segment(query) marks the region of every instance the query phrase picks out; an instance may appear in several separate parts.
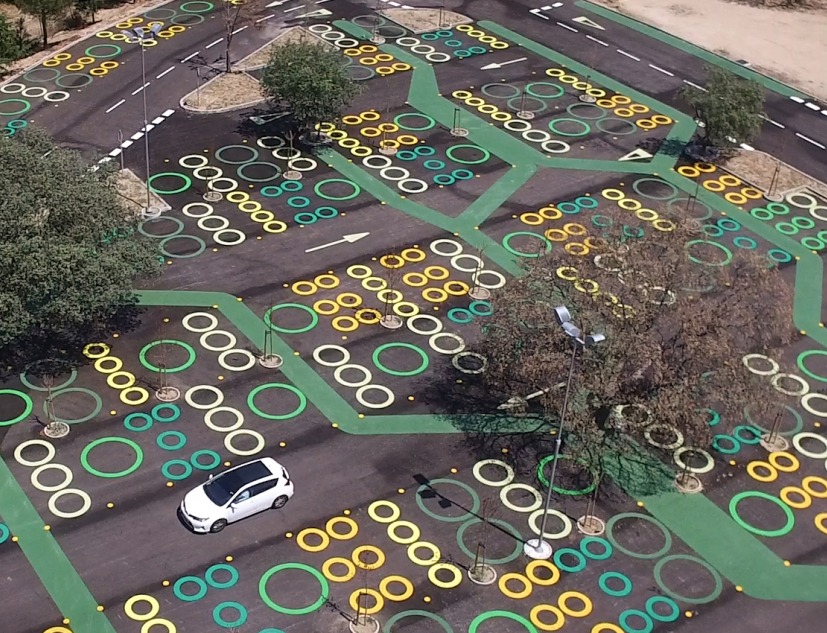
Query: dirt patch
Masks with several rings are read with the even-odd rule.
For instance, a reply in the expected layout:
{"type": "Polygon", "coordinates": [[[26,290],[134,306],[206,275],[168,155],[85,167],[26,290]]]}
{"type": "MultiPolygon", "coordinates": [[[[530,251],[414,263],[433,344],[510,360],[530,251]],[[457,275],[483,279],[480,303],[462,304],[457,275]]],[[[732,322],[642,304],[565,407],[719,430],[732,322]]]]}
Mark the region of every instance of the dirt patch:
{"type": "Polygon", "coordinates": [[[781,193],[796,189],[807,188],[827,198],[827,184],[814,179],[809,176],[761,151],[738,150],[733,157],[726,160],[723,166],[728,170],[766,192],[770,187],[778,165],[778,174],[776,183],[774,187],[774,192],[781,193]]]}
{"type": "Polygon", "coordinates": [[[191,92],[182,99],[182,105],[189,110],[205,113],[210,112],[220,112],[248,106],[265,100],[261,92],[259,81],[244,72],[235,72],[231,73],[223,73],[203,84],[199,90],[191,92]]]}
{"type": "MultiPolygon", "coordinates": [[[[142,180],[129,169],[118,171],[115,177],[116,190],[118,193],[123,204],[127,211],[139,215],[146,205],[146,183],[142,180]]],[[[150,202],[152,206],[165,211],[171,208],[166,202],[153,192],[150,192],[150,202]]]]}
{"type": "Polygon", "coordinates": [[[405,9],[397,8],[383,10],[378,13],[416,34],[442,29],[452,28],[460,24],[467,24],[474,21],[470,18],[461,14],[446,10],[434,9],[405,9]]]}
{"type": "Polygon", "coordinates": [[[249,71],[264,67],[267,63],[274,47],[303,42],[311,42],[324,45],[327,49],[332,50],[337,47],[318,37],[308,30],[302,27],[293,27],[282,33],[272,41],[234,65],[234,70],[245,71],[249,71]]]}
{"type": "Polygon", "coordinates": [[[672,35],[689,41],[708,50],[717,52],[734,61],[747,60],[755,69],[777,78],[821,99],[827,100],[827,48],[824,44],[827,27],[827,0],[810,0],[799,10],[783,7],[773,8],[776,1],[781,5],[783,0],[762,0],[768,7],[724,0],[618,0],[604,1],[597,2],[661,29],[672,35]]]}

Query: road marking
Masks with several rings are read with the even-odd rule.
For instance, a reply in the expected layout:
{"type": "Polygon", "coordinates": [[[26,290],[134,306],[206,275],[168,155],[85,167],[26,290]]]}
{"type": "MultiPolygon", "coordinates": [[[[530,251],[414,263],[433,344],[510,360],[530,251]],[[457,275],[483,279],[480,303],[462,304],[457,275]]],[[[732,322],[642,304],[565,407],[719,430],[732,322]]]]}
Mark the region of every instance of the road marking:
{"type": "Polygon", "coordinates": [[[174,70],[174,67],[170,67],[170,68],[163,72],[157,76],[156,75],[156,79],[159,79],[170,72],[174,70]]]}
{"type": "Polygon", "coordinates": [[[785,126],[782,124],[771,119],[767,118],[766,119],[767,121],[777,127],[782,128],[780,129],[785,129],[785,126]]]}
{"type": "Polygon", "coordinates": [[[130,137],[131,140],[136,141],[143,137],[143,133],[141,132],[137,132],[130,137]]]}
{"type": "Polygon", "coordinates": [[[579,16],[581,17],[576,17],[572,19],[575,22],[597,29],[601,30],[605,30],[605,28],[595,22],[584,16],[579,16]]]}
{"type": "Polygon", "coordinates": [[[795,102],[802,104],[804,103],[804,99],[801,98],[796,96],[790,96],[790,99],[794,101],[795,102]]]}
{"type": "Polygon", "coordinates": [[[821,114],[827,116],[827,109],[825,109],[821,111],[821,114]]]}
{"type": "Polygon", "coordinates": [[[117,103],[112,106],[105,111],[105,113],[109,113],[124,103],[125,103],[125,99],[122,99],[117,103]]]}
{"type": "Polygon", "coordinates": [[[115,150],[110,151],[108,155],[112,157],[118,156],[121,152],[122,150],[119,148],[113,149],[115,150]]]}
{"type": "Polygon", "coordinates": [[[586,35],[586,38],[591,40],[607,48],[608,44],[590,35],[586,35]]]}
{"type": "Polygon", "coordinates": [[[255,23],[257,23],[274,18],[275,17],[276,17],[275,13],[270,15],[266,16],[255,21],[255,23]]]}
{"type": "Polygon", "coordinates": [[[649,67],[669,76],[675,77],[674,76],[674,74],[662,68],[657,66],[650,63],[649,67]]]}
{"type": "Polygon", "coordinates": [[[164,121],[164,117],[163,116],[159,116],[152,120],[152,123],[156,125],[157,125],[164,121]]]}
{"type": "Polygon", "coordinates": [[[481,67],[481,70],[487,70],[498,69],[504,66],[515,63],[516,63],[528,60],[526,57],[511,60],[499,63],[490,63],[485,66],[481,67]]]}
{"type": "Polygon", "coordinates": [[[570,26],[560,22],[556,22],[557,25],[563,28],[573,32],[577,33],[580,32],[576,29],[570,26]]]}
{"type": "Polygon", "coordinates": [[[206,46],[205,45],[205,49],[208,49],[222,42],[223,40],[223,38],[219,38],[219,39],[213,42],[206,46]]]}
{"type": "Polygon", "coordinates": [[[137,89],[131,93],[132,95],[133,96],[137,94],[146,88],[152,82],[146,82],[145,84],[137,89]]]}
{"type": "Polygon", "coordinates": [[[245,25],[231,32],[231,35],[234,35],[248,28],[248,25],[245,25]]]}
{"type": "Polygon", "coordinates": [[[276,0],[274,1],[269,4],[264,8],[268,8],[280,6],[284,4],[290,0],[276,0]]]}
{"type": "Polygon", "coordinates": [[[197,55],[198,55],[198,51],[195,52],[183,59],[182,59],[180,63],[184,63],[188,61],[197,55]]]}
{"type": "Polygon", "coordinates": [[[169,109],[165,111],[164,111],[161,116],[165,117],[165,118],[170,116],[176,111],[173,109],[169,109]]]}
{"type": "Polygon", "coordinates": [[[129,140],[125,140],[121,145],[122,150],[123,149],[127,148],[133,144],[133,141],[129,140]]]}
{"type": "Polygon", "coordinates": [[[305,250],[305,253],[309,253],[330,247],[336,245],[344,243],[353,243],[369,235],[369,232],[363,232],[361,233],[343,235],[342,239],[341,239],[321,245],[310,248],[305,250]]]}
{"type": "Polygon", "coordinates": [[[639,62],[642,61],[637,57],[620,49],[616,49],[618,53],[619,53],[627,57],[639,62]]]}
{"type": "Polygon", "coordinates": [[[803,140],[816,146],[823,150],[827,148],[822,144],[816,141],[797,132],[796,131],[795,135],[803,140]]]}
{"type": "Polygon", "coordinates": [[[303,5],[300,5],[295,7],[289,8],[284,10],[285,13],[290,12],[304,8],[303,5]]]}
{"type": "Polygon", "coordinates": [[[330,1],[332,0],[318,0],[314,3],[317,4],[322,4],[330,1]]]}
{"type": "Polygon", "coordinates": [[[819,111],[820,107],[814,103],[808,102],[806,104],[805,102],[805,107],[815,111],[819,111]]]}
{"type": "Polygon", "coordinates": [[[542,13],[541,13],[540,9],[532,9],[531,8],[530,13],[536,16],[546,20],[550,20],[550,18],[542,13]]]}
{"type": "Polygon", "coordinates": [[[747,151],[754,151],[754,147],[751,146],[745,143],[741,143],[739,146],[743,149],[747,151]]]}
{"type": "Polygon", "coordinates": [[[151,124],[148,124],[145,128],[141,128],[142,133],[147,133],[153,129],[154,129],[155,125],[151,124]]]}
{"type": "Polygon", "coordinates": [[[683,82],[690,86],[691,86],[702,91],[707,92],[707,89],[703,87],[688,80],[684,79],[683,82]]]}

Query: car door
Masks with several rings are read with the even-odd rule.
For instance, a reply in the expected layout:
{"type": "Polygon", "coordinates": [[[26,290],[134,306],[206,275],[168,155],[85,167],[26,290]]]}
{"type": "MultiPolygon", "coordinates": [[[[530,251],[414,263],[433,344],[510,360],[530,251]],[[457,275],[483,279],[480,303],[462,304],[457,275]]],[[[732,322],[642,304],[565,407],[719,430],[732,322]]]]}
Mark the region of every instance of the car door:
{"type": "Polygon", "coordinates": [[[239,492],[231,503],[229,507],[230,522],[239,520],[268,509],[272,503],[273,492],[278,481],[274,479],[249,486],[239,492]]]}

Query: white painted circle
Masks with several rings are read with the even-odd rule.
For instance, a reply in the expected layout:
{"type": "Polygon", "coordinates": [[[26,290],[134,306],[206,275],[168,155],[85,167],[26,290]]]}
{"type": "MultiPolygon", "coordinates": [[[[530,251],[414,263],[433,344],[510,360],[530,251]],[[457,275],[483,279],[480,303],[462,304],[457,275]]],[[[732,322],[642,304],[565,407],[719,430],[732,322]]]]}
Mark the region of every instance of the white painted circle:
{"type": "Polygon", "coordinates": [[[452,365],[459,371],[466,374],[475,375],[484,373],[487,368],[488,361],[484,356],[475,352],[463,351],[456,354],[452,357],[452,365]],[[474,358],[480,361],[481,365],[478,369],[469,369],[462,366],[460,362],[462,358],[474,358]]]}
{"type": "Polygon", "coordinates": [[[566,153],[570,151],[570,145],[562,141],[554,139],[550,139],[541,143],[541,147],[545,152],[550,153],[566,153]],[[552,144],[558,147],[557,149],[551,149],[552,144]]]}
{"type": "Polygon", "coordinates": [[[322,39],[329,41],[335,42],[341,39],[345,38],[345,34],[341,32],[337,31],[327,31],[321,34],[322,39]]]}
{"type": "Polygon", "coordinates": [[[216,328],[217,328],[219,322],[217,317],[211,313],[203,312],[195,312],[187,315],[182,319],[182,324],[185,329],[191,332],[198,333],[208,332],[216,328]],[[190,322],[194,318],[207,318],[211,323],[205,327],[196,327],[191,325],[190,322]]]}
{"type": "Polygon", "coordinates": [[[533,512],[542,507],[543,500],[541,494],[533,487],[529,485],[521,483],[511,483],[502,488],[500,492],[500,500],[504,506],[516,512],[523,513],[533,512]],[[529,492],[534,498],[533,502],[527,506],[522,506],[512,503],[508,498],[508,494],[515,490],[523,490],[529,492]]]}
{"type": "Polygon", "coordinates": [[[317,161],[308,157],[297,156],[288,160],[288,168],[291,169],[302,172],[306,172],[314,170],[318,165],[317,161]],[[303,167],[299,166],[299,164],[307,164],[303,167]]]}
{"type": "Polygon", "coordinates": [[[453,58],[451,56],[445,53],[437,51],[438,52],[429,53],[424,56],[429,62],[436,63],[444,63],[449,61],[453,58]]]}
{"type": "Polygon", "coordinates": [[[432,253],[440,256],[449,257],[453,257],[463,252],[463,246],[457,241],[449,239],[438,239],[430,243],[429,247],[432,253]],[[445,252],[436,247],[444,244],[454,247],[452,251],[445,252]]]}
{"type": "Polygon", "coordinates": [[[662,449],[673,450],[682,446],[684,442],[684,434],[675,426],[663,423],[655,423],[646,427],[644,431],[644,437],[649,444],[662,449]],[[670,443],[666,443],[660,442],[652,438],[652,431],[655,429],[664,429],[672,432],[675,436],[675,440],[670,443]]]}
{"type": "Polygon", "coordinates": [[[202,218],[208,216],[213,213],[214,209],[212,205],[202,202],[195,202],[185,205],[182,209],[182,211],[185,216],[195,218],[202,218]],[[197,207],[206,209],[206,211],[202,213],[194,213],[190,210],[197,207]]]}
{"type": "Polygon", "coordinates": [[[332,26],[325,24],[314,24],[307,27],[311,32],[316,34],[320,34],[328,32],[332,30],[332,26]]]}
{"type": "Polygon", "coordinates": [[[200,218],[197,222],[197,226],[201,229],[210,232],[217,232],[225,229],[230,226],[230,222],[226,217],[215,215],[208,215],[200,218]],[[219,226],[213,227],[206,224],[215,220],[219,221],[219,226]]]}
{"type": "Polygon", "coordinates": [[[250,456],[258,453],[265,448],[265,438],[259,433],[251,429],[242,429],[244,428],[231,431],[225,436],[224,443],[226,449],[233,454],[240,456],[250,456]],[[241,435],[245,435],[255,438],[257,442],[255,448],[244,450],[238,449],[233,446],[233,440],[241,435]]]}
{"type": "Polygon", "coordinates": [[[416,194],[426,191],[429,187],[428,183],[422,179],[414,178],[408,178],[397,182],[397,188],[405,193],[416,194]],[[412,187],[411,184],[416,184],[418,187],[412,187]]]}
{"type": "Polygon", "coordinates": [[[351,48],[359,46],[360,42],[355,39],[351,38],[344,37],[335,41],[335,45],[341,48],[351,48]]]}
{"type": "Polygon", "coordinates": [[[235,347],[237,340],[235,335],[225,330],[214,329],[202,334],[199,341],[202,347],[210,351],[221,352],[229,350],[235,347]],[[225,344],[218,345],[210,344],[207,341],[213,336],[224,336],[227,340],[225,344]]]}
{"type": "Polygon", "coordinates": [[[485,269],[474,273],[472,280],[474,284],[480,287],[490,289],[497,289],[503,287],[506,283],[506,279],[504,275],[498,271],[485,269]],[[485,275],[489,275],[495,277],[498,281],[486,284],[479,280],[485,275]]]}
{"type": "Polygon", "coordinates": [[[792,437],[792,444],[799,453],[807,457],[815,459],[822,459],[827,458],[827,438],[812,432],[801,432],[792,437]],[[811,439],[822,444],[824,446],[824,450],[820,452],[814,452],[807,449],[803,448],[802,443],[803,439],[811,439]]]}
{"type": "Polygon", "coordinates": [[[800,376],[789,373],[777,373],[772,377],[771,382],[772,386],[779,392],[789,396],[798,397],[806,395],[810,390],[810,384],[800,376]],[[799,388],[797,389],[787,389],[780,385],[782,380],[789,380],[798,384],[799,388]]]}
{"type": "Polygon", "coordinates": [[[820,206],[816,206],[809,208],[809,212],[811,216],[821,221],[827,221],[827,216],[821,215],[816,211],[819,210],[827,211],[827,206],[818,205],[820,206]]]}
{"type": "Polygon", "coordinates": [[[403,37],[395,40],[395,44],[404,47],[410,47],[415,46],[420,44],[420,40],[416,38],[410,37],[403,37]]]}
{"type": "Polygon", "coordinates": [[[244,416],[242,412],[235,408],[227,406],[221,406],[209,409],[204,416],[204,422],[207,427],[218,432],[223,433],[233,431],[241,427],[244,421],[244,416]],[[226,412],[231,413],[236,416],[236,421],[227,427],[221,427],[212,421],[212,416],[220,412],[226,412]]]}
{"type": "Polygon", "coordinates": [[[805,394],[801,399],[800,403],[803,408],[814,416],[822,418],[827,418],[827,410],[822,410],[820,411],[814,408],[810,403],[810,401],[815,399],[823,401],[827,401],[827,395],[816,392],[805,394]]]}
{"type": "Polygon", "coordinates": [[[450,261],[451,266],[457,270],[463,272],[474,272],[484,267],[484,262],[480,257],[470,254],[460,254],[452,257],[450,261]],[[464,259],[472,260],[473,264],[471,267],[464,267],[459,265],[458,262],[464,259]]]}
{"type": "Polygon", "coordinates": [[[776,361],[765,355],[761,354],[748,354],[742,357],[742,362],[747,369],[753,374],[761,376],[770,376],[780,372],[780,366],[776,361]],[[762,360],[770,364],[770,370],[760,370],[755,368],[750,364],[754,360],[762,360]]]}
{"type": "Polygon", "coordinates": [[[53,459],[56,453],[55,447],[50,443],[44,440],[36,439],[32,439],[23,442],[15,448],[14,455],[15,460],[23,466],[32,467],[36,467],[44,465],[53,459]],[[38,460],[32,460],[24,459],[22,455],[23,451],[30,446],[42,446],[46,448],[47,454],[45,457],[38,460]]]}
{"type": "Polygon", "coordinates": [[[388,388],[382,385],[374,384],[370,384],[362,386],[358,389],[355,395],[356,400],[362,405],[368,408],[377,409],[385,408],[393,404],[395,397],[393,392],[388,388]],[[364,397],[364,393],[370,390],[375,390],[383,392],[386,396],[386,400],[382,403],[376,404],[368,402],[364,397]]]}
{"type": "Polygon", "coordinates": [[[42,97],[49,92],[47,88],[40,86],[33,87],[28,87],[21,92],[21,95],[28,98],[37,98],[42,97]]]}
{"type": "Polygon", "coordinates": [[[237,180],[231,178],[225,177],[220,177],[218,178],[213,178],[208,181],[208,187],[210,190],[222,193],[227,193],[233,191],[238,188],[239,184],[237,180]],[[217,187],[216,184],[218,182],[223,182],[230,183],[230,185],[222,188],[217,187]]]}
{"type": "Polygon", "coordinates": [[[186,168],[195,169],[207,165],[209,161],[207,157],[203,155],[197,154],[193,154],[189,155],[186,155],[180,158],[178,162],[179,165],[186,168]],[[189,164],[191,159],[195,159],[195,164],[189,164]]]}
{"type": "Polygon", "coordinates": [[[421,55],[425,55],[430,54],[435,52],[435,48],[433,46],[421,44],[411,46],[411,52],[421,55]]]}
{"type": "Polygon", "coordinates": [[[22,83],[8,83],[0,87],[0,92],[7,94],[16,94],[21,92],[29,87],[22,83]],[[12,86],[14,89],[12,90],[12,86]]]}
{"type": "MultiPolygon", "coordinates": [[[[555,540],[565,538],[571,533],[573,528],[571,520],[563,513],[557,510],[551,508],[545,511],[550,515],[558,518],[562,521],[563,525],[562,529],[558,532],[552,533],[546,532],[541,537],[555,540]]],[[[537,524],[538,520],[544,514],[544,509],[535,510],[529,517],[528,522],[530,528],[535,534],[539,535],[540,529],[537,524]]]]}
{"type": "Polygon", "coordinates": [[[710,453],[703,449],[695,447],[681,447],[674,451],[673,458],[677,466],[683,470],[684,469],[697,474],[703,474],[711,471],[714,467],[714,460],[710,453]],[[696,453],[704,456],[707,462],[704,466],[698,467],[688,467],[682,457],[686,453],[696,453]]]}
{"type": "Polygon", "coordinates": [[[534,143],[542,143],[551,140],[551,134],[543,130],[532,129],[525,131],[520,136],[527,141],[534,143]],[[539,138],[531,138],[532,135],[539,135],[539,138]]]}
{"type": "Polygon", "coordinates": [[[61,90],[49,91],[44,97],[43,97],[45,101],[54,103],[58,102],[62,102],[68,100],[70,96],[68,92],[61,90]]]}
{"type": "Polygon", "coordinates": [[[437,318],[428,314],[418,314],[408,318],[406,323],[409,330],[417,334],[425,336],[431,336],[442,331],[443,327],[443,323],[437,318]],[[434,324],[434,329],[430,330],[424,330],[415,326],[414,323],[419,320],[426,321],[434,324]]]}
{"type": "Polygon", "coordinates": [[[73,479],[73,474],[70,468],[62,464],[54,463],[47,463],[36,468],[31,474],[31,480],[32,486],[39,490],[46,492],[55,492],[60,490],[69,486],[73,479]],[[64,475],[64,480],[60,483],[56,485],[48,486],[40,483],[39,478],[42,473],[47,470],[60,470],[64,475]]]}
{"type": "Polygon", "coordinates": [[[69,519],[76,518],[86,513],[91,508],[91,498],[88,493],[82,490],[74,488],[65,488],[54,493],[48,500],[48,508],[52,514],[60,518],[69,519]],[[64,512],[57,509],[56,504],[57,500],[68,494],[72,494],[81,497],[83,504],[80,509],[73,512],[64,512]]]}
{"type": "Polygon", "coordinates": [[[196,179],[208,181],[209,180],[221,178],[224,172],[222,168],[215,166],[200,166],[193,169],[193,175],[196,179]],[[204,172],[208,172],[210,175],[204,175],[204,172]]]}
{"type": "Polygon", "coordinates": [[[288,160],[295,159],[301,155],[301,151],[295,148],[285,147],[280,147],[273,150],[272,153],[274,157],[284,160],[288,160]]]}
{"type": "Polygon", "coordinates": [[[276,136],[265,136],[260,138],[256,141],[258,146],[266,149],[273,150],[285,146],[285,141],[282,137],[276,136]],[[277,144],[269,144],[264,142],[273,139],[277,140],[277,144]]]}
{"type": "Polygon", "coordinates": [[[256,358],[249,350],[238,348],[221,351],[217,360],[221,367],[230,371],[238,372],[245,371],[253,367],[256,363],[256,358]],[[239,355],[243,356],[247,359],[246,363],[237,366],[229,364],[226,360],[227,357],[233,355],[239,355]]]}
{"type": "Polygon", "coordinates": [[[213,386],[204,384],[191,387],[185,394],[185,401],[191,406],[196,409],[204,410],[211,409],[220,405],[221,405],[224,399],[224,395],[221,390],[213,386]],[[193,394],[198,391],[207,391],[212,392],[215,396],[215,402],[206,405],[196,403],[193,399],[193,394]]]}
{"type": "Polygon", "coordinates": [[[379,154],[376,155],[371,155],[367,156],[362,159],[362,164],[366,167],[373,169],[381,169],[392,166],[392,161],[389,157],[379,154]],[[372,164],[372,161],[378,161],[382,164],[372,164]]]}
{"type": "Polygon", "coordinates": [[[372,372],[367,368],[358,364],[342,364],[337,366],[334,372],[334,379],[340,384],[347,387],[355,388],[359,388],[369,384],[372,379],[372,372]],[[342,374],[348,370],[353,370],[362,372],[363,377],[357,381],[347,381],[342,378],[342,374]]]}
{"type": "Polygon", "coordinates": [[[331,367],[337,367],[346,364],[350,359],[350,352],[344,347],[337,345],[321,345],[314,350],[312,354],[314,360],[322,366],[331,367]],[[339,360],[334,362],[328,361],[324,361],[321,357],[322,352],[327,350],[334,350],[342,354],[342,358],[339,360]]]}
{"type": "Polygon", "coordinates": [[[818,205],[818,200],[813,196],[804,192],[792,192],[785,196],[787,202],[792,206],[808,210],[818,205]],[[805,204],[800,203],[801,199],[805,200],[805,204]]]}
{"type": "Polygon", "coordinates": [[[514,469],[509,465],[501,460],[493,459],[483,459],[474,464],[472,471],[474,477],[483,484],[492,487],[500,487],[505,486],[511,483],[515,476],[514,469]],[[494,480],[488,479],[482,475],[482,468],[487,465],[499,467],[503,469],[505,473],[505,477],[500,480],[494,480]]]}
{"type": "Polygon", "coordinates": [[[216,244],[227,246],[234,246],[246,241],[246,235],[241,231],[237,229],[223,229],[213,233],[213,239],[216,244]],[[234,242],[218,236],[222,234],[231,234],[237,236],[237,238],[234,242]]]}
{"type": "Polygon", "coordinates": [[[390,167],[382,168],[379,173],[381,177],[387,180],[396,182],[405,180],[410,178],[410,172],[406,169],[396,166],[392,166],[390,167]],[[401,176],[394,175],[394,176],[387,175],[392,172],[398,172],[402,174],[401,176]]]}
{"type": "Polygon", "coordinates": [[[504,125],[505,129],[515,132],[525,132],[532,129],[531,123],[520,119],[512,119],[505,122],[504,125]]]}
{"type": "Polygon", "coordinates": [[[430,347],[435,351],[442,354],[451,355],[462,352],[466,346],[465,341],[458,335],[446,332],[439,332],[430,336],[428,342],[430,347]],[[437,341],[444,338],[447,338],[457,342],[457,347],[449,349],[438,345],[437,341]]]}

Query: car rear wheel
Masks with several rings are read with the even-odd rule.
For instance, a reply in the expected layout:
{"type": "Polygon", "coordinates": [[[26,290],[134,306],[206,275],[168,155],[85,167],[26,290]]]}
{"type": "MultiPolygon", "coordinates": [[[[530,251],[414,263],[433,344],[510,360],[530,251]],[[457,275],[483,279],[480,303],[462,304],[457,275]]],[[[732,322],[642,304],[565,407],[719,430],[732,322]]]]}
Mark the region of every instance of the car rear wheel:
{"type": "Polygon", "coordinates": [[[288,497],[284,495],[281,495],[274,500],[272,507],[274,509],[279,509],[283,507],[288,501],[288,497]]]}
{"type": "Polygon", "coordinates": [[[210,528],[210,533],[217,533],[223,530],[228,524],[227,520],[223,519],[220,519],[214,522],[210,528]]]}

